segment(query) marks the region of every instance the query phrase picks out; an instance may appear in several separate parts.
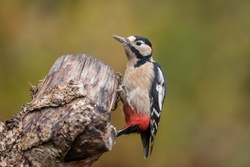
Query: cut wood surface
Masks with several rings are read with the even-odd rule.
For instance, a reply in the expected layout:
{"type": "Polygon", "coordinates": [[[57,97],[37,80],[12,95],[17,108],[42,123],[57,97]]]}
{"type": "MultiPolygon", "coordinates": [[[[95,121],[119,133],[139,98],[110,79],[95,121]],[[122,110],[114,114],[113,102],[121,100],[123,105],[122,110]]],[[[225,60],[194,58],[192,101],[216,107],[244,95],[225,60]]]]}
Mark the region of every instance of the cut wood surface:
{"type": "Polygon", "coordinates": [[[118,83],[113,69],[99,60],[83,54],[78,54],[74,55],[66,55],[58,58],[43,81],[37,87],[32,86],[30,92],[32,97],[32,101],[21,108],[20,112],[11,119],[5,122],[0,119],[0,166],[39,166],[43,167],[64,166],[77,166],[85,167],[89,166],[97,160],[103,153],[112,149],[116,139],[116,130],[110,123],[112,106],[116,98],[116,90],[118,83]]]}

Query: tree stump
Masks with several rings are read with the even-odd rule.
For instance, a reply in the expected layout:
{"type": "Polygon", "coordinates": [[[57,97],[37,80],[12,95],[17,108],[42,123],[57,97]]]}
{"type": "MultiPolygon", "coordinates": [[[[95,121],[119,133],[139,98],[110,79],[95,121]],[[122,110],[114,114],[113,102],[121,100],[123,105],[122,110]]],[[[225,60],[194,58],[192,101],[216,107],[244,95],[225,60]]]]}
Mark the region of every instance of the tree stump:
{"type": "Polygon", "coordinates": [[[116,130],[110,123],[112,106],[116,98],[116,90],[118,83],[113,69],[101,61],[89,56],[80,54],[74,55],[67,55],[59,57],[45,78],[37,87],[32,86],[30,91],[32,98],[31,102],[23,106],[17,115],[13,116],[11,120],[4,122],[0,119],[0,166],[55,167],[53,166],[63,167],[74,166],[85,167],[89,166],[97,160],[103,153],[112,149],[116,139],[116,130]]]}

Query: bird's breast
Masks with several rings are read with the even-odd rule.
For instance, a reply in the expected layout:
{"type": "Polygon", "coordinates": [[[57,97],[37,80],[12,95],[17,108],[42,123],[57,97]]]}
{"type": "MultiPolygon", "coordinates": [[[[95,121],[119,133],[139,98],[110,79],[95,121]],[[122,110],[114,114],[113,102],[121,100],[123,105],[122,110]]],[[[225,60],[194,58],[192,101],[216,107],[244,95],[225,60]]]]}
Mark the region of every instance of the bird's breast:
{"type": "Polygon", "coordinates": [[[125,97],[125,99],[128,103],[129,104],[133,106],[139,114],[145,115],[149,115],[150,113],[150,106],[151,108],[150,99],[150,92],[152,84],[153,76],[153,69],[152,63],[147,63],[142,66],[135,68],[132,66],[131,67],[128,63],[125,73],[124,78],[124,84],[126,87],[128,91],[128,97],[125,97]]]}

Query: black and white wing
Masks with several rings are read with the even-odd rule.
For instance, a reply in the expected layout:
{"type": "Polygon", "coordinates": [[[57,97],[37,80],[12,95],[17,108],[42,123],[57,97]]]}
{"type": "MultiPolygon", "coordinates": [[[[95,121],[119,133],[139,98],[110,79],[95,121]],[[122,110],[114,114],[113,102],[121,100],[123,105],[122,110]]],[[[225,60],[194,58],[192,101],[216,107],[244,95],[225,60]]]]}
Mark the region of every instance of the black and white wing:
{"type": "Polygon", "coordinates": [[[153,65],[155,76],[151,89],[151,98],[152,102],[151,109],[151,113],[150,118],[151,116],[150,123],[150,128],[151,140],[151,144],[150,153],[152,153],[154,143],[154,139],[158,129],[158,125],[160,120],[162,108],[166,93],[166,80],[165,75],[162,69],[158,63],[154,62],[153,65]]]}

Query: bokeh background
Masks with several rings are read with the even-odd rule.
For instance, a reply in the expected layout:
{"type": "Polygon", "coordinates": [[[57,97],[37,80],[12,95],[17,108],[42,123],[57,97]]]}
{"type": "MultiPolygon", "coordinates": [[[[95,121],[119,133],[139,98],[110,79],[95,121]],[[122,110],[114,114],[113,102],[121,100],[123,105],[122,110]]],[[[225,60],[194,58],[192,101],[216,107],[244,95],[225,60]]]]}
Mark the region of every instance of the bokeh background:
{"type": "MultiPolygon", "coordinates": [[[[249,11],[250,1],[244,0],[188,0],[176,0],[156,1],[142,0],[134,1],[130,0],[124,1],[117,0],[105,1],[61,0],[26,0],[12,1],[0,1],[0,117],[5,120],[10,119],[12,115],[18,113],[21,105],[31,100],[29,93],[30,83],[36,85],[48,72],[50,68],[58,57],[65,54],[85,53],[100,59],[112,66],[115,70],[123,73],[126,63],[126,58],[122,47],[112,38],[113,34],[124,36],[137,35],[149,38],[153,45],[154,51],[153,55],[155,60],[161,64],[167,76],[168,90],[153,154],[150,158],[144,161],[141,143],[138,135],[123,136],[118,138],[113,150],[104,154],[92,167],[108,167],[112,166],[129,167],[243,167],[250,166],[250,9],[249,11]]],[[[119,129],[125,125],[121,109],[120,108],[112,114],[112,123],[119,129]]]]}

